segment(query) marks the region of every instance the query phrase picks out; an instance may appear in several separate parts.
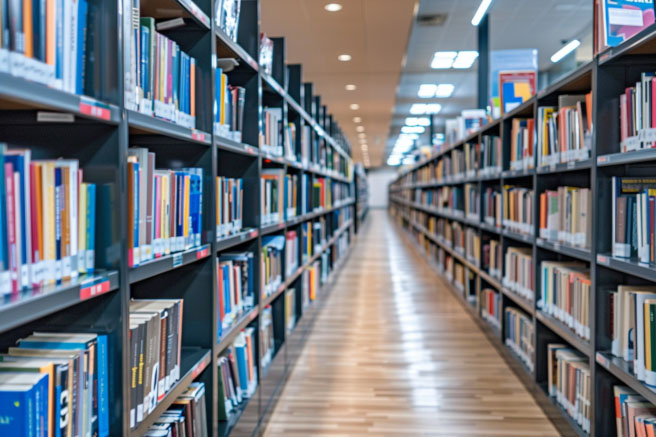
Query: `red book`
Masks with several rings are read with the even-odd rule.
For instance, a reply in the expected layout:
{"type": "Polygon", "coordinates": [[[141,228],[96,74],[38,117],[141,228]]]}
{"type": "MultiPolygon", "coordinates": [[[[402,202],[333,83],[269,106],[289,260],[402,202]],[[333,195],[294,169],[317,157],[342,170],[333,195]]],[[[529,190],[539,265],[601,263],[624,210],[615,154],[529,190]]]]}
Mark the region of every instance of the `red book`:
{"type": "MultiPolygon", "coordinates": [[[[651,126],[649,126],[653,128],[656,127],[656,101],[653,96],[656,96],[656,77],[651,79],[651,86],[652,90],[651,95],[651,106],[652,104],[651,111],[651,126]]],[[[652,147],[656,147],[656,143],[655,142],[652,146],[652,147]]]]}
{"type": "Polygon", "coordinates": [[[5,163],[5,182],[6,200],[7,230],[8,266],[9,267],[12,292],[18,292],[18,282],[19,278],[17,261],[18,261],[16,234],[16,215],[15,208],[14,185],[14,176],[13,165],[10,163],[5,163]]]}
{"type": "Polygon", "coordinates": [[[221,266],[219,266],[217,276],[218,274],[218,278],[219,300],[219,324],[222,324],[225,315],[224,292],[223,270],[221,266]]]}

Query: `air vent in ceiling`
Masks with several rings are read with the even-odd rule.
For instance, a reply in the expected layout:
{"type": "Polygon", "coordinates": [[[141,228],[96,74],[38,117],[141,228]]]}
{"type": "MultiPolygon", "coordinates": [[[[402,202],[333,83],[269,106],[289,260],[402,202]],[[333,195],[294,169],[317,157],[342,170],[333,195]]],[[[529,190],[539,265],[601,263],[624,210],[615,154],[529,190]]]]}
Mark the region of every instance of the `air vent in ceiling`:
{"type": "Polygon", "coordinates": [[[443,13],[439,13],[437,14],[431,14],[419,15],[417,18],[417,23],[422,26],[440,26],[444,24],[447,18],[447,14],[443,13]]]}

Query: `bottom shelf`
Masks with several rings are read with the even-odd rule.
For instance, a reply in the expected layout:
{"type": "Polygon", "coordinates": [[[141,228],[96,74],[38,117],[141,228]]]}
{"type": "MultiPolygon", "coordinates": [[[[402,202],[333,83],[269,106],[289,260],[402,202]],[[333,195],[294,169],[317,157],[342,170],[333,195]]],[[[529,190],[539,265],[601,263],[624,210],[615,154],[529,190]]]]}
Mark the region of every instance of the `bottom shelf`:
{"type": "Polygon", "coordinates": [[[547,388],[547,384],[540,384],[539,386],[543,393],[549,400],[554,407],[558,410],[568,423],[577,436],[582,437],[588,437],[591,435],[585,431],[568,413],[558,402],[556,398],[549,396],[547,388]]]}

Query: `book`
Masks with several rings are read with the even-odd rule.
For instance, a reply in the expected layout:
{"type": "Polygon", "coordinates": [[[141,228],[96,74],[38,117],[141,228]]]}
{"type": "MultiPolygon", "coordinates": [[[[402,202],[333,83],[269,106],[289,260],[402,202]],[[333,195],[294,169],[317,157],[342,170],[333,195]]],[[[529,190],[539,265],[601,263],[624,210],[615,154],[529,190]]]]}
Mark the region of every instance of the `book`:
{"type": "Polygon", "coordinates": [[[300,240],[299,239],[296,230],[286,231],[285,238],[285,276],[288,278],[292,276],[299,267],[300,264],[299,251],[300,240]]]}
{"type": "Polygon", "coordinates": [[[498,136],[484,135],[482,138],[481,147],[482,161],[480,173],[480,176],[492,176],[500,174],[502,170],[502,149],[501,138],[498,136]]]}
{"type": "Polygon", "coordinates": [[[282,283],[282,252],[285,246],[285,237],[281,235],[265,236],[262,239],[262,246],[260,258],[260,271],[262,298],[266,298],[274,293],[282,283]]]}
{"type": "Polygon", "coordinates": [[[602,0],[600,9],[602,21],[601,26],[599,30],[601,34],[601,49],[608,47],[613,47],[618,45],[630,38],[645,28],[654,23],[654,9],[653,2],[638,3],[627,0],[602,0]]]}
{"type": "Polygon", "coordinates": [[[592,194],[589,188],[562,186],[554,190],[548,190],[540,194],[540,211],[539,228],[540,238],[553,242],[563,243],[574,247],[589,248],[591,244],[592,217],[591,213],[592,201],[592,194]]]}
{"type": "Polygon", "coordinates": [[[283,134],[283,119],[282,108],[274,107],[263,107],[263,115],[262,132],[260,132],[260,148],[267,153],[276,156],[283,156],[283,147],[284,141],[283,134]]]}
{"type": "Polygon", "coordinates": [[[590,401],[592,390],[591,375],[587,358],[578,352],[561,344],[549,344],[549,367],[547,371],[550,376],[550,393],[565,410],[585,432],[590,432],[590,418],[591,414],[590,401]]]}
{"type": "Polygon", "coordinates": [[[525,170],[534,168],[534,146],[535,124],[534,118],[529,119],[513,118],[512,123],[510,139],[510,170],[525,170]]]}
{"type": "Polygon", "coordinates": [[[255,303],[254,276],[254,257],[252,252],[237,252],[233,253],[223,253],[218,257],[219,265],[217,271],[218,297],[217,301],[218,327],[217,339],[221,340],[223,331],[227,331],[243,314],[252,309],[255,303]]]}
{"type": "Polygon", "coordinates": [[[531,318],[523,313],[520,309],[512,307],[505,307],[504,312],[505,338],[505,343],[531,371],[534,367],[533,357],[534,349],[533,339],[534,335],[534,326],[531,318]]]}
{"type": "Polygon", "coordinates": [[[266,369],[272,361],[275,351],[274,324],[274,320],[272,314],[272,309],[270,304],[263,309],[259,329],[260,331],[259,335],[260,355],[260,367],[266,369]]]}
{"type": "Polygon", "coordinates": [[[501,301],[500,294],[491,288],[486,288],[481,291],[480,297],[481,311],[482,317],[498,329],[500,329],[501,301]]]}
{"type": "Polygon", "coordinates": [[[292,332],[296,325],[296,289],[290,288],[285,291],[285,325],[286,333],[289,334],[292,332]]]}
{"type": "Polygon", "coordinates": [[[243,229],[243,187],[244,183],[242,178],[229,178],[218,176],[216,180],[217,193],[216,206],[217,210],[216,213],[217,221],[216,226],[217,238],[221,238],[241,232],[243,229]]]}
{"type": "Polygon", "coordinates": [[[488,186],[483,194],[483,221],[487,224],[501,229],[502,223],[502,200],[503,198],[500,190],[496,187],[488,186]]]}
{"type": "Polygon", "coordinates": [[[530,301],[534,301],[535,295],[533,284],[534,270],[532,253],[532,249],[524,247],[508,247],[505,254],[503,285],[505,287],[530,301]]]}
{"type": "Polygon", "coordinates": [[[49,405],[48,400],[48,387],[49,379],[47,373],[0,372],[0,413],[4,419],[0,429],[5,435],[28,436],[49,435],[47,426],[49,405]]]}
{"type": "Polygon", "coordinates": [[[503,219],[503,226],[514,232],[520,233],[526,235],[533,235],[533,216],[534,192],[532,189],[519,186],[505,185],[503,188],[503,206],[504,210],[503,219]]]}
{"type": "Polygon", "coordinates": [[[261,217],[261,224],[266,225],[283,222],[285,215],[284,197],[285,183],[285,173],[284,169],[271,169],[263,169],[260,175],[261,217]]]}
{"type": "Polygon", "coordinates": [[[656,179],[648,177],[621,177],[613,176],[611,184],[612,202],[612,256],[623,258],[636,258],[639,262],[647,264],[656,262],[655,244],[656,202],[656,179]]]}

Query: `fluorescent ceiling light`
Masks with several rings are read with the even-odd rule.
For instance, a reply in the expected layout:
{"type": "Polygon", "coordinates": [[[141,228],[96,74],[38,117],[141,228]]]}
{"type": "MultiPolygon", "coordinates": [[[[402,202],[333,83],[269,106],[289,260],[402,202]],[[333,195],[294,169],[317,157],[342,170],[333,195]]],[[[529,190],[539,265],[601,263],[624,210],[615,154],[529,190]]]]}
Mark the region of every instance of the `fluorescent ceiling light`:
{"type": "Polygon", "coordinates": [[[492,0],[482,0],[474,16],[471,21],[471,25],[478,26],[484,17],[488,9],[492,2],[492,0]]]}
{"type": "Polygon", "coordinates": [[[436,69],[446,69],[451,68],[455,59],[458,54],[456,51],[439,51],[435,53],[431,64],[431,68],[436,69]]]}
{"type": "Polygon", "coordinates": [[[451,96],[453,94],[455,87],[453,84],[440,84],[436,86],[435,97],[442,98],[447,98],[451,96]]]}
{"type": "Polygon", "coordinates": [[[408,126],[429,126],[430,124],[430,119],[427,117],[407,117],[405,120],[405,124],[408,126]]]}
{"type": "Polygon", "coordinates": [[[329,3],[324,6],[324,8],[325,10],[331,12],[336,12],[341,10],[342,9],[342,5],[338,3],[329,3]]]}
{"type": "Polygon", "coordinates": [[[397,144],[400,141],[410,140],[414,140],[418,138],[418,135],[416,134],[402,134],[404,133],[400,134],[397,140],[397,144]]]}
{"type": "Polygon", "coordinates": [[[359,105],[360,104],[351,104],[350,107],[351,110],[358,110],[360,108],[359,105]]]}
{"type": "Polygon", "coordinates": [[[466,69],[471,68],[474,63],[479,55],[477,51],[460,51],[453,64],[453,68],[458,69],[466,69]]]}
{"type": "Polygon", "coordinates": [[[351,60],[353,58],[348,54],[341,54],[338,56],[338,60],[343,62],[347,62],[351,60]]]}
{"type": "Polygon", "coordinates": [[[365,128],[362,126],[357,126],[356,129],[357,132],[364,132],[365,128]]]}
{"type": "Polygon", "coordinates": [[[347,84],[345,87],[346,90],[349,91],[353,91],[357,89],[356,85],[352,84],[347,84]]]}
{"type": "Polygon", "coordinates": [[[426,132],[425,131],[425,127],[421,126],[404,126],[400,129],[402,133],[417,133],[417,134],[426,132]]]}
{"type": "Polygon", "coordinates": [[[437,90],[437,85],[431,84],[421,84],[418,91],[418,97],[423,98],[430,98],[434,97],[437,90]]]}
{"type": "Polygon", "coordinates": [[[557,63],[581,45],[580,41],[576,39],[570,42],[563,47],[559,50],[550,58],[552,63],[557,63]]]}
{"type": "Polygon", "coordinates": [[[410,109],[410,113],[413,115],[434,114],[439,113],[442,107],[440,104],[413,104],[410,109]]]}
{"type": "Polygon", "coordinates": [[[354,117],[353,120],[354,123],[360,123],[362,122],[362,118],[360,117],[354,117]]]}

